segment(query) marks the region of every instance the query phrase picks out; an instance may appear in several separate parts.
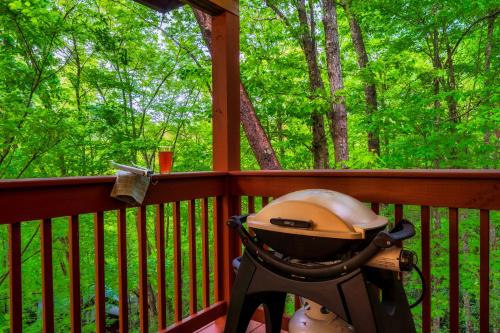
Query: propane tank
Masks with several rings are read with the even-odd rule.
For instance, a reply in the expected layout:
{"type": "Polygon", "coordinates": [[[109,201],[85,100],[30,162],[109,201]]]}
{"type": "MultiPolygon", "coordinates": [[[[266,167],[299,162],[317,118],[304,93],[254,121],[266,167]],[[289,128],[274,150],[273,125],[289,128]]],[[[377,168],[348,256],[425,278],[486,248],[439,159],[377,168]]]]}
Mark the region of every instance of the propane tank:
{"type": "Polygon", "coordinates": [[[355,329],[339,317],[334,313],[329,311],[324,307],[307,299],[301,299],[303,306],[295,312],[289,323],[289,333],[355,333],[355,329]]]}

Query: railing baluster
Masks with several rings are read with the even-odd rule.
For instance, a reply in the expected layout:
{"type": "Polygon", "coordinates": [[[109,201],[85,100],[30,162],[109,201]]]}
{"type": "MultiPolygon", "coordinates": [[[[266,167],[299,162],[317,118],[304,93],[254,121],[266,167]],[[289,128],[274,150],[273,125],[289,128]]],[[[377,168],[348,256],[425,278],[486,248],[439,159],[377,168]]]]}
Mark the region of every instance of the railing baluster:
{"type": "Polygon", "coordinates": [[[430,240],[430,210],[429,206],[421,206],[421,254],[422,258],[421,261],[422,271],[427,288],[422,303],[422,329],[423,333],[430,333],[431,329],[431,299],[430,295],[431,287],[431,271],[430,240]]]}
{"type": "Polygon", "coordinates": [[[72,333],[77,333],[81,332],[81,328],[80,283],[80,259],[79,236],[79,215],[74,215],[69,218],[69,259],[70,291],[70,308],[71,330],[72,333]]]}
{"type": "Polygon", "coordinates": [[[163,202],[162,204],[157,205],[156,218],[156,235],[157,257],[157,269],[158,291],[157,304],[158,302],[158,329],[162,329],[166,328],[166,293],[165,278],[166,280],[165,271],[165,217],[164,215],[165,211],[163,202]]]}
{"type": "Polygon", "coordinates": [[[54,313],[53,290],[53,273],[52,250],[52,230],[51,219],[44,219],[41,223],[41,247],[42,269],[42,307],[43,329],[44,333],[54,332],[54,313]]]}
{"type": "Polygon", "coordinates": [[[122,333],[128,333],[128,290],[127,281],[128,278],[127,273],[127,261],[126,238],[126,209],[120,209],[118,212],[117,225],[118,223],[118,252],[119,292],[119,331],[122,333]]]}
{"type": "Polygon", "coordinates": [[[489,300],[490,294],[489,285],[490,287],[489,276],[490,264],[489,253],[490,221],[489,210],[480,210],[480,333],[489,333],[489,315],[490,307],[489,300]]]}
{"type": "Polygon", "coordinates": [[[178,201],[173,204],[173,223],[174,267],[174,320],[179,323],[182,319],[182,290],[181,273],[182,275],[181,266],[181,247],[180,249],[181,240],[180,227],[181,229],[180,202],[178,201]]]}
{"type": "Polygon", "coordinates": [[[201,202],[201,211],[202,225],[201,227],[202,239],[202,299],[203,307],[206,308],[210,306],[210,287],[209,280],[210,282],[209,273],[209,257],[208,234],[208,210],[209,202],[208,198],[203,198],[201,202]]]}
{"type": "Polygon", "coordinates": [[[197,285],[196,262],[196,216],[195,218],[196,210],[196,201],[191,199],[188,203],[188,228],[189,250],[189,273],[190,279],[189,283],[190,287],[190,314],[192,315],[197,312],[197,285]]]}
{"type": "Polygon", "coordinates": [[[15,333],[22,332],[22,287],[21,264],[21,227],[20,223],[9,224],[8,229],[9,237],[8,235],[9,257],[10,283],[9,282],[10,294],[10,332],[15,333]]]}
{"type": "Polygon", "coordinates": [[[262,207],[265,207],[269,202],[269,197],[265,196],[267,197],[262,197],[262,207]]]}
{"type": "Polygon", "coordinates": [[[449,328],[451,333],[457,333],[459,329],[459,242],[458,213],[458,208],[449,208],[449,277],[450,287],[449,296],[450,318],[450,324],[449,328]]]}
{"type": "MultiPolygon", "coordinates": [[[[242,197],[240,196],[234,196],[234,206],[235,204],[234,211],[233,215],[241,215],[242,209],[242,197]]],[[[234,236],[236,239],[234,246],[236,247],[234,252],[237,256],[241,256],[242,254],[242,243],[240,237],[238,237],[235,233],[234,236]]]]}
{"type": "Polygon", "coordinates": [[[106,325],[105,320],[105,290],[104,255],[104,216],[103,212],[96,212],[94,218],[94,244],[95,258],[94,262],[95,266],[95,301],[96,323],[96,332],[100,333],[100,332],[104,333],[106,325]]]}
{"type": "Polygon", "coordinates": [[[214,290],[215,302],[223,301],[224,296],[224,292],[223,269],[224,265],[223,242],[222,244],[223,236],[223,230],[224,226],[223,215],[223,197],[219,196],[215,197],[214,217],[213,221],[214,253],[214,290]]]}
{"type": "Polygon", "coordinates": [[[295,310],[298,310],[301,306],[300,297],[296,295],[294,295],[294,306],[295,310]]]}
{"type": "Polygon", "coordinates": [[[371,207],[372,211],[376,214],[379,214],[380,207],[379,203],[371,203],[371,207]]]}
{"type": "MultiPolygon", "coordinates": [[[[394,217],[395,217],[394,225],[398,224],[403,218],[403,205],[401,204],[395,204],[395,213],[394,217]]],[[[403,245],[403,242],[401,241],[399,241],[395,244],[400,247],[404,246],[403,245]]],[[[403,278],[403,277],[402,273],[398,273],[402,280],[403,278]]]]}
{"type": "Polygon", "coordinates": [[[248,196],[248,213],[251,214],[255,212],[255,197],[252,196],[248,196]]]}
{"type": "Polygon", "coordinates": [[[401,204],[395,204],[395,224],[399,223],[403,217],[403,205],[401,204]]]}
{"type": "Polygon", "coordinates": [[[148,332],[148,298],[147,275],[147,240],[146,227],[147,215],[146,206],[142,206],[138,208],[137,214],[138,241],[139,251],[138,255],[139,267],[139,305],[140,327],[140,332],[148,332]]]}

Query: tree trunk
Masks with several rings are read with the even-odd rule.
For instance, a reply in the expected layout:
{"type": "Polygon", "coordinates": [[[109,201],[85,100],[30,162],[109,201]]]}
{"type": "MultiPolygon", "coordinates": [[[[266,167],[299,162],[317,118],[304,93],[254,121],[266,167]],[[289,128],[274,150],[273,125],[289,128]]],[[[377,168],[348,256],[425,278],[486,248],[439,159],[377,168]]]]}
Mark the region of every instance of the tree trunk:
{"type": "MultiPolygon", "coordinates": [[[[296,5],[297,11],[300,24],[301,32],[299,39],[300,44],[305,56],[308,69],[309,82],[311,95],[309,99],[314,100],[318,98],[322,98],[324,90],[324,86],[318,64],[317,55],[317,46],[314,38],[313,23],[308,21],[305,5],[305,0],[297,0],[296,5]]],[[[313,137],[312,148],[314,160],[314,168],[317,169],[329,168],[329,157],[328,148],[324,124],[324,117],[321,108],[316,108],[311,112],[312,128],[312,133],[313,137]]],[[[313,16],[313,11],[310,15],[313,16]]]]}
{"type": "MultiPolygon", "coordinates": [[[[440,81],[438,72],[442,67],[440,56],[439,45],[439,31],[435,27],[432,34],[432,41],[433,49],[432,58],[433,68],[436,73],[435,74],[433,80],[434,107],[435,111],[435,120],[436,128],[441,123],[440,114],[441,102],[439,97],[440,89],[440,81]]],[[[439,168],[441,160],[440,156],[434,159],[432,163],[434,168],[439,168]]]]}
{"type": "MultiPolygon", "coordinates": [[[[369,127],[368,134],[368,150],[377,154],[380,155],[380,145],[378,124],[373,119],[373,114],[377,112],[377,99],[376,88],[372,72],[368,71],[363,73],[365,100],[365,109],[369,127]]],[[[361,28],[354,13],[351,10],[351,0],[347,0],[344,7],[346,15],[348,16],[350,29],[351,38],[356,52],[358,65],[360,69],[366,71],[369,62],[361,28]]]]}
{"type": "Polygon", "coordinates": [[[332,110],[329,114],[332,123],[331,127],[332,137],[334,143],[335,153],[335,164],[345,167],[345,163],[348,159],[347,119],[345,100],[343,93],[337,95],[337,91],[344,89],[340,57],[340,51],[337,19],[336,4],[333,0],[323,0],[323,22],[325,33],[325,44],[328,75],[330,86],[330,90],[332,101],[332,110]]]}
{"type": "Polygon", "coordinates": [[[453,59],[453,53],[446,30],[443,27],[443,33],[445,44],[446,51],[447,55],[447,70],[448,74],[447,87],[447,94],[446,101],[447,99],[448,109],[449,129],[452,141],[452,145],[450,149],[450,159],[453,168],[461,167],[457,165],[458,153],[457,144],[458,144],[456,135],[459,118],[457,101],[453,94],[456,90],[456,84],[455,71],[453,59]]]}
{"type": "MultiPolygon", "coordinates": [[[[485,85],[486,87],[489,83],[489,78],[488,76],[490,71],[491,61],[491,53],[493,41],[493,37],[494,23],[495,17],[491,17],[488,21],[487,35],[487,39],[485,49],[485,58],[484,69],[486,77],[485,85]]],[[[489,128],[487,128],[485,132],[484,139],[485,144],[490,144],[490,139],[491,133],[489,128]]]]}
{"type": "Polygon", "coordinates": [[[454,125],[459,122],[459,117],[457,109],[457,102],[455,98],[452,94],[456,89],[456,84],[455,71],[453,59],[453,54],[452,49],[446,32],[443,28],[443,33],[445,41],[448,63],[447,61],[448,73],[448,87],[447,91],[450,93],[447,97],[448,107],[449,113],[449,117],[452,124],[452,130],[454,131],[455,127],[454,125]]]}
{"type": "MultiPolygon", "coordinates": [[[[246,136],[261,169],[281,169],[281,166],[277,158],[274,150],[257,116],[252,103],[243,85],[240,80],[240,102],[241,106],[240,110],[241,122],[246,136]]],[[[210,16],[198,10],[193,8],[194,13],[209,51],[211,52],[211,46],[212,24],[210,16]]]]}
{"type": "MultiPolygon", "coordinates": [[[[494,41],[493,37],[494,27],[496,16],[491,13],[491,15],[488,20],[487,33],[487,40],[485,48],[485,62],[484,67],[486,79],[485,82],[485,86],[489,86],[491,83],[490,71],[491,63],[491,53],[494,41]]],[[[496,139],[494,150],[493,159],[493,167],[496,168],[497,164],[500,145],[499,146],[498,140],[500,137],[500,129],[496,128],[494,132],[496,139]]],[[[485,144],[492,144],[490,138],[492,133],[490,128],[486,128],[484,136],[484,140],[485,144]]],[[[485,105],[490,106],[491,93],[488,92],[485,101],[485,105]]]]}

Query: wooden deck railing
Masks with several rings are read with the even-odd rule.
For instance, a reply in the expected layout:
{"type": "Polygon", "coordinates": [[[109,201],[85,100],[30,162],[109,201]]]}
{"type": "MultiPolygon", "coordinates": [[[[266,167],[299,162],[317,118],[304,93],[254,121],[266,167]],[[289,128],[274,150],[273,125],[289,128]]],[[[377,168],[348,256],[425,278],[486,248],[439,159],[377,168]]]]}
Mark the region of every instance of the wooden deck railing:
{"type": "Polygon", "coordinates": [[[157,292],[158,330],[166,329],[166,304],[165,203],[173,206],[173,220],[174,318],[174,323],[168,330],[172,332],[184,332],[196,329],[225,314],[226,304],[221,301],[222,288],[219,275],[214,273],[214,284],[211,289],[209,274],[209,224],[209,203],[214,201],[213,210],[214,270],[218,272],[222,256],[220,237],[223,225],[218,203],[226,192],[227,174],[212,172],[208,173],[192,173],[155,176],[154,185],[151,185],[143,205],[137,208],[138,256],[138,286],[128,286],[127,242],[126,227],[127,222],[126,205],[109,197],[115,177],[82,177],[76,178],[0,181],[0,224],[8,224],[10,287],[10,322],[11,332],[22,332],[23,311],[22,288],[21,223],[39,223],[41,239],[40,246],[42,277],[42,319],[44,332],[56,332],[54,320],[54,296],[52,219],[68,216],[68,224],[70,315],[72,332],[81,332],[80,254],[79,215],[90,213],[94,214],[95,311],[95,331],[106,332],[105,258],[111,254],[105,252],[104,225],[104,212],[117,211],[117,241],[119,313],[119,330],[126,333],[129,329],[128,310],[128,294],[131,288],[138,289],[139,324],[141,332],[148,332],[148,306],[147,265],[148,257],[146,229],[148,206],[156,206],[155,232],[157,252],[157,292]],[[188,201],[189,280],[183,284],[181,274],[181,201],[188,201]],[[196,226],[201,224],[202,268],[202,308],[199,312],[198,305],[196,263],[196,226]],[[189,318],[183,318],[182,290],[185,286],[189,289],[189,318]],[[201,221],[196,221],[195,206],[198,200],[200,204],[201,221]],[[210,304],[210,289],[214,292],[214,303],[210,304]]]}
{"type": "MultiPolygon", "coordinates": [[[[225,204],[234,202],[233,214],[242,210],[251,212],[256,209],[255,197],[262,197],[262,206],[271,199],[295,190],[310,188],[325,188],[345,193],[370,204],[377,213],[383,204],[394,204],[394,221],[403,218],[405,205],[420,206],[421,255],[422,268],[426,281],[431,281],[431,208],[444,207],[449,211],[449,332],[459,332],[459,209],[479,209],[480,259],[480,332],[489,332],[489,291],[490,279],[489,238],[490,210],[500,210],[500,171],[451,171],[317,171],[311,172],[289,171],[181,173],[157,177],[157,184],[151,186],[143,206],[137,208],[138,256],[138,286],[127,286],[128,276],[127,265],[126,205],[109,197],[115,177],[89,177],[54,179],[0,181],[0,224],[8,224],[10,292],[10,318],[11,332],[21,332],[23,322],[21,224],[26,223],[40,223],[40,249],[42,276],[42,309],[43,331],[54,332],[54,294],[52,220],[59,217],[68,217],[70,315],[72,332],[81,332],[80,239],[81,214],[94,214],[95,314],[96,331],[105,332],[105,259],[108,254],[105,250],[104,213],[110,211],[117,211],[117,243],[119,314],[119,327],[121,332],[128,331],[128,294],[131,288],[139,290],[140,332],[148,332],[147,267],[148,252],[146,240],[147,206],[155,206],[156,212],[155,220],[157,288],[158,330],[164,330],[167,325],[166,285],[165,208],[167,204],[173,207],[173,258],[169,258],[173,263],[174,324],[168,328],[167,332],[193,332],[226,312],[228,286],[224,285],[222,275],[228,273],[228,259],[238,253],[238,246],[223,245],[223,238],[228,235],[223,219],[225,204]],[[181,201],[187,201],[187,228],[189,280],[183,283],[181,261],[181,201]],[[182,289],[189,288],[189,313],[183,309],[182,289]],[[196,245],[201,245],[201,276],[197,276],[196,245]],[[213,220],[213,253],[209,253],[209,219],[213,220]],[[196,281],[201,281],[201,294],[197,294],[196,281]],[[194,208],[198,201],[201,213],[197,215],[194,208]],[[209,264],[209,256],[214,256],[212,268],[209,264]],[[213,286],[210,277],[210,269],[213,273],[213,286]],[[242,198],[247,206],[242,209],[242,198]],[[197,305],[201,297],[201,310],[197,305]]],[[[432,297],[427,293],[422,306],[422,332],[430,332],[432,297]]]]}

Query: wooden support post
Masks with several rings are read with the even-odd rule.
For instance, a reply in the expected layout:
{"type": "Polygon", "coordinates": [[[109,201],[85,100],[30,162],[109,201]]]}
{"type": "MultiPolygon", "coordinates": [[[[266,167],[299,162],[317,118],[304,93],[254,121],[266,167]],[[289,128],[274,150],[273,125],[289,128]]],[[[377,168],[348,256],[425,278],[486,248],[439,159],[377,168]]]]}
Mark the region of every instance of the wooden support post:
{"type": "MultiPolygon", "coordinates": [[[[239,84],[240,80],[239,69],[239,17],[227,11],[212,17],[212,69],[213,91],[213,167],[214,171],[234,171],[240,169],[240,95],[239,84]]],[[[222,198],[220,209],[217,215],[217,222],[221,235],[223,257],[222,268],[217,274],[222,274],[223,296],[224,300],[229,301],[231,288],[234,277],[231,263],[236,255],[236,234],[225,225],[229,217],[235,213],[235,198],[231,196],[229,185],[225,194],[222,198]]]]}

